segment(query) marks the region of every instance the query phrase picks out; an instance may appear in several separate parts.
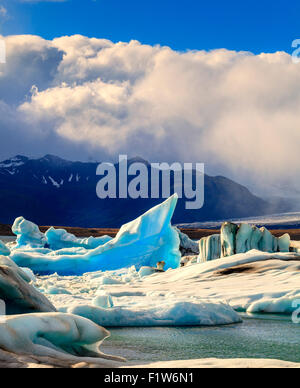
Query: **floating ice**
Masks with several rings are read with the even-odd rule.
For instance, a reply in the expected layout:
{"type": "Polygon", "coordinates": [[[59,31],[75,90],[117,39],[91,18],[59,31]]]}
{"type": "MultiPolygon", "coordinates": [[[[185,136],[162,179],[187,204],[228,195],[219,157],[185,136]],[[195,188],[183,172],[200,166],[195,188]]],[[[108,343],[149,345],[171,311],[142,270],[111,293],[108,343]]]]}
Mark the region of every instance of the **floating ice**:
{"type": "Polygon", "coordinates": [[[291,239],[289,233],[288,235],[287,233],[282,236],[278,238],[278,248],[280,252],[289,252],[290,247],[291,243],[291,239]]]}
{"type": "Polygon", "coordinates": [[[31,270],[27,268],[21,268],[16,265],[9,257],[5,256],[0,256],[0,266],[6,266],[12,269],[14,272],[15,273],[24,280],[24,281],[29,283],[32,279],[33,281],[33,276],[34,276],[31,270]]]}
{"type": "Polygon", "coordinates": [[[230,222],[226,222],[222,225],[220,234],[202,238],[199,242],[199,250],[198,263],[201,263],[242,253],[245,253],[254,249],[269,253],[278,252],[289,252],[291,244],[290,235],[286,234],[278,238],[274,236],[264,227],[259,229],[255,226],[247,224],[242,224],[239,226],[230,222]]]}
{"type": "Polygon", "coordinates": [[[220,235],[216,234],[210,236],[202,238],[199,243],[200,249],[199,248],[200,253],[198,258],[198,262],[204,262],[214,260],[220,258],[221,254],[221,246],[220,235]]]}
{"type": "Polygon", "coordinates": [[[10,250],[0,239],[0,255],[9,256],[10,254],[10,250]]]}
{"type": "Polygon", "coordinates": [[[238,228],[238,226],[232,223],[226,222],[222,225],[221,230],[221,257],[225,257],[230,256],[235,254],[236,239],[236,235],[238,228]]]}
{"type": "Polygon", "coordinates": [[[167,303],[170,305],[179,302],[189,302],[196,303],[206,301],[213,303],[224,301],[237,311],[282,312],[288,313],[288,307],[292,300],[300,299],[300,274],[299,269],[300,255],[292,252],[283,253],[270,253],[253,250],[248,252],[200,264],[175,269],[145,277],[140,277],[137,271],[133,268],[117,270],[118,271],[88,273],[81,276],[66,277],[55,274],[43,277],[38,277],[35,286],[41,291],[45,288],[46,295],[59,311],[64,312],[79,305],[111,308],[107,302],[110,295],[114,308],[120,308],[138,312],[145,312],[167,303]],[[46,293],[50,286],[54,286],[67,289],[71,294],[59,295],[50,295],[46,293]],[[103,284],[102,277],[118,280],[115,284],[103,284]],[[106,295],[104,299],[96,301],[98,295],[106,295]],[[285,302],[286,311],[282,306],[285,302]]]}
{"type": "Polygon", "coordinates": [[[51,312],[56,311],[54,306],[50,303],[44,295],[39,292],[31,285],[24,280],[13,267],[2,265],[0,265],[0,297],[6,304],[8,314],[21,314],[35,312],[51,312]]]}
{"type": "Polygon", "coordinates": [[[96,363],[100,363],[100,358],[104,359],[121,360],[119,357],[107,356],[100,352],[99,347],[103,340],[109,336],[108,331],[85,318],[68,314],[58,313],[43,313],[41,314],[29,314],[23,315],[2,317],[0,325],[0,347],[12,352],[19,354],[27,354],[39,356],[53,357],[57,359],[66,360],[73,360],[79,362],[88,361],[96,363]]]}
{"type": "Polygon", "coordinates": [[[58,250],[62,249],[67,248],[81,247],[87,249],[94,249],[104,244],[113,239],[109,236],[105,236],[94,238],[95,237],[83,238],[78,238],[72,234],[68,233],[65,229],[56,229],[52,227],[45,233],[48,243],[49,247],[53,250],[58,250]]]}
{"type": "Polygon", "coordinates": [[[199,253],[199,249],[198,242],[192,240],[185,234],[175,227],[174,229],[178,232],[180,240],[180,249],[182,256],[193,255],[198,255],[199,253]]]}
{"type": "MultiPolygon", "coordinates": [[[[175,268],[179,266],[180,258],[179,246],[180,242],[178,234],[175,229],[171,227],[171,219],[177,203],[178,196],[175,194],[163,203],[153,208],[135,220],[123,226],[115,238],[100,246],[85,253],[63,254],[58,254],[54,251],[46,254],[40,254],[37,252],[15,250],[10,256],[20,267],[28,267],[32,269],[34,273],[45,274],[57,273],[63,275],[80,275],[86,272],[90,272],[100,270],[113,270],[134,265],[139,269],[143,266],[150,266],[155,267],[157,262],[163,260],[166,264],[166,269],[171,268],[175,268]]],[[[18,246],[28,243],[32,245],[36,240],[36,245],[40,244],[44,241],[36,225],[26,223],[25,233],[22,227],[24,223],[25,219],[19,219],[15,223],[15,232],[19,233],[18,240],[18,246]]]]}
{"type": "Polygon", "coordinates": [[[206,326],[221,325],[241,322],[239,315],[227,304],[220,302],[213,303],[208,301],[185,301],[181,300],[173,301],[172,300],[158,303],[149,307],[141,306],[104,308],[86,305],[75,306],[69,309],[68,312],[74,314],[87,318],[100,325],[107,327],[117,327],[162,326],[206,326]]]}
{"type": "Polygon", "coordinates": [[[47,242],[45,235],[41,233],[37,225],[31,222],[26,220],[22,217],[18,217],[15,221],[12,227],[12,230],[15,235],[17,235],[17,244],[16,248],[24,247],[24,246],[28,245],[32,248],[44,247],[47,242]]]}

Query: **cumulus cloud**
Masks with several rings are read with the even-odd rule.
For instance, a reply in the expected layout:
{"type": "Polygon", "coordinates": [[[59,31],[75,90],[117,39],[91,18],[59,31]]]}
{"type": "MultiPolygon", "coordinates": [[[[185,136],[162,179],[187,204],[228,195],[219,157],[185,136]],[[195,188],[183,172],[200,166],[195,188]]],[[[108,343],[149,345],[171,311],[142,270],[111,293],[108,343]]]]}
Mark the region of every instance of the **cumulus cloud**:
{"type": "Polygon", "coordinates": [[[300,159],[298,148],[300,143],[299,118],[300,93],[299,88],[300,76],[299,67],[292,62],[290,55],[282,52],[256,55],[250,53],[225,50],[177,52],[168,47],[143,45],[136,41],[116,44],[104,39],[91,39],[81,36],[62,37],[49,41],[33,36],[12,36],[7,38],[8,64],[6,70],[0,77],[0,97],[9,109],[15,109],[17,119],[15,124],[26,137],[32,136],[33,149],[39,149],[39,141],[45,134],[57,144],[60,138],[69,154],[72,147],[83,150],[81,158],[91,154],[114,156],[119,153],[138,155],[150,160],[159,161],[170,160],[206,162],[209,172],[226,174],[237,179],[258,182],[272,182],[282,178],[293,179],[299,171],[300,159]]]}

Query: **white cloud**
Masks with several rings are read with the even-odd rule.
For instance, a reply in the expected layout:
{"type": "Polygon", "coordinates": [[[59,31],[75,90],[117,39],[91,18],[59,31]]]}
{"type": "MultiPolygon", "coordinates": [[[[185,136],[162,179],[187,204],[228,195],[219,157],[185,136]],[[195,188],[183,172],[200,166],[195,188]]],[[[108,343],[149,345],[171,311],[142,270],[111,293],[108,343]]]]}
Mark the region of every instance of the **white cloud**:
{"type": "Polygon", "coordinates": [[[115,44],[107,40],[91,39],[80,36],[64,37],[49,41],[29,36],[24,37],[17,36],[7,38],[8,60],[11,64],[6,74],[0,77],[0,96],[11,106],[16,100],[18,116],[24,121],[26,130],[31,127],[41,133],[47,133],[71,145],[83,146],[85,151],[106,153],[112,155],[125,152],[152,160],[170,160],[205,161],[210,171],[227,173],[234,177],[265,181],[292,177],[299,173],[300,159],[298,150],[300,142],[299,119],[300,93],[300,76],[299,67],[293,63],[289,54],[281,53],[254,55],[250,53],[221,50],[178,53],[167,47],[143,45],[136,41],[115,44]],[[34,84],[38,89],[31,97],[29,91],[34,84]],[[12,90],[7,92],[9,81],[12,90]],[[17,86],[12,85],[17,80],[17,86]]]}

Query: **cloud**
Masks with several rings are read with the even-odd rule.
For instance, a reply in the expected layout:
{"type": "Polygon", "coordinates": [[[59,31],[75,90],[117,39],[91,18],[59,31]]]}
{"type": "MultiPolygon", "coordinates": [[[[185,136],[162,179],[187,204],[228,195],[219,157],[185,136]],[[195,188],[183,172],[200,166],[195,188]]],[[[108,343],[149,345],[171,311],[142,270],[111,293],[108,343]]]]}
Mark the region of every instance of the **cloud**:
{"type": "Polygon", "coordinates": [[[15,125],[24,136],[32,139],[32,151],[39,149],[39,141],[45,148],[45,136],[57,146],[60,138],[69,156],[74,146],[74,158],[78,156],[78,149],[82,149],[80,157],[103,155],[114,157],[118,152],[141,156],[147,159],[156,161],[173,160],[206,162],[209,172],[226,174],[236,179],[251,183],[283,181],[283,177],[292,180],[299,173],[300,159],[298,148],[300,142],[299,119],[300,93],[299,87],[300,77],[299,67],[292,62],[290,55],[282,52],[256,55],[250,53],[225,50],[177,52],[168,47],[143,45],[136,41],[116,44],[104,39],[91,39],[77,35],[48,41],[32,36],[13,36],[7,38],[8,62],[7,70],[0,78],[0,97],[9,109],[15,109],[17,119],[15,125]]]}

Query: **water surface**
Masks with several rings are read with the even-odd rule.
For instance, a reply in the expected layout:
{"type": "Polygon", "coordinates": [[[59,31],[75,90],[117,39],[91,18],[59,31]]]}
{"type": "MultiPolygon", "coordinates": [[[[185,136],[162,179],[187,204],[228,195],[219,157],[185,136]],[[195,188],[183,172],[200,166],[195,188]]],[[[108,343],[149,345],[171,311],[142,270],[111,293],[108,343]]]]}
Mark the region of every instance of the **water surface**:
{"type": "Polygon", "coordinates": [[[244,318],[244,323],[215,327],[198,327],[148,328],[120,328],[110,329],[112,337],[104,342],[101,350],[115,354],[122,355],[130,361],[157,361],[180,360],[204,358],[268,358],[296,362],[300,362],[300,325],[293,324],[290,320],[279,317],[268,317],[268,319],[244,318]]]}

